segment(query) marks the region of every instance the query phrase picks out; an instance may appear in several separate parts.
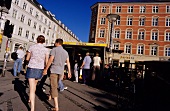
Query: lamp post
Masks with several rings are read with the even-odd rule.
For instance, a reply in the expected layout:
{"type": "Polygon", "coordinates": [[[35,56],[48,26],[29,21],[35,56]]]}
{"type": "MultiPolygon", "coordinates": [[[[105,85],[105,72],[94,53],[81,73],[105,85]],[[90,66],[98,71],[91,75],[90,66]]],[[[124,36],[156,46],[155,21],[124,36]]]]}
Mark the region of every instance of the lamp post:
{"type": "MultiPolygon", "coordinates": [[[[8,14],[8,9],[4,6],[1,7],[0,5],[0,14],[1,12],[0,17],[0,45],[2,45],[2,40],[4,28],[6,19],[6,14],[8,14]]],[[[6,50],[4,57],[4,62],[2,70],[2,76],[6,76],[5,75],[6,64],[8,56],[7,49],[6,50]]],[[[8,41],[7,39],[7,43],[6,46],[9,45],[8,41]]]]}
{"type": "Polygon", "coordinates": [[[118,14],[108,14],[107,17],[106,17],[110,23],[110,25],[109,25],[110,26],[110,41],[109,41],[109,51],[110,51],[110,55],[109,55],[109,62],[111,64],[112,63],[113,36],[114,36],[113,30],[114,31],[114,23],[116,20],[119,19],[120,17],[118,14]],[[110,25],[111,25],[111,26],[110,25]]]}

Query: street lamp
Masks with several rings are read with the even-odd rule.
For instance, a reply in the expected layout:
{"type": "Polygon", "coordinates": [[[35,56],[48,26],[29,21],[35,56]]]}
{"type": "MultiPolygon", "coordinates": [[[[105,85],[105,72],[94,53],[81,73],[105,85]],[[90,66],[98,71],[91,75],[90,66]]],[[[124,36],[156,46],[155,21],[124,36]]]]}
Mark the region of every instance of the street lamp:
{"type": "Polygon", "coordinates": [[[112,54],[113,44],[113,40],[114,32],[113,34],[114,26],[114,22],[121,17],[117,14],[108,14],[106,18],[107,18],[111,25],[110,30],[110,36],[109,49],[110,53],[109,58],[109,62],[111,65],[112,61],[112,54]]]}

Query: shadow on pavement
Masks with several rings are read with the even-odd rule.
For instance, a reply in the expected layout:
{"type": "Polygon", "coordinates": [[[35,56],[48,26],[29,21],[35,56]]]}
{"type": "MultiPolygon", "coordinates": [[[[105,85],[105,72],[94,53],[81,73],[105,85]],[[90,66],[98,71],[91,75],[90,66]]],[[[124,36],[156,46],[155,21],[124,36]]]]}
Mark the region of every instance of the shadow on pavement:
{"type": "Polygon", "coordinates": [[[24,103],[28,110],[30,110],[30,108],[28,104],[28,101],[29,97],[27,93],[26,92],[26,86],[23,84],[26,84],[22,81],[18,79],[20,78],[14,78],[16,79],[12,81],[12,84],[14,84],[14,90],[17,91],[23,103],[24,103]]]}

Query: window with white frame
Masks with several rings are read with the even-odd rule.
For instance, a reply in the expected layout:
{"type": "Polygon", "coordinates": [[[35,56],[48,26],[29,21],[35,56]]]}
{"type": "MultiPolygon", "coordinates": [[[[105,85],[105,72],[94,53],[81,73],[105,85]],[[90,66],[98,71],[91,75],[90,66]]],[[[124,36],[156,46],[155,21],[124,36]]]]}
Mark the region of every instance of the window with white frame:
{"type": "Polygon", "coordinates": [[[155,55],[156,57],[157,53],[157,48],[159,47],[155,46],[151,46],[150,53],[151,55],[155,55]]]}
{"type": "Polygon", "coordinates": [[[36,30],[37,22],[34,22],[34,24],[33,28],[35,28],[36,30]]]}
{"type": "Polygon", "coordinates": [[[43,26],[39,25],[39,31],[41,32],[42,27],[43,26]]]}
{"type": "Polygon", "coordinates": [[[21,15],[21,17],[20,21],[23,22],[24,22],[25,16],[26,15],[21,15]]]}
{"type": "Polygon", "coordinates": [[[44,26],[43,32],[45,35],[46,28],[44,26]]]}
{"type": "Polygon", "coordinates": [[[158,17],[153,17],[152,20],[152,26],[158,26],[158,17]]]}
{"type": "Polygon", "coordinates": [[[166,20],[166,26],[170,26],[170,17],[167,17],[166,20]]]}
{"type": "Polygon", "coordinates": [[[170,5],[168,6],[166,6],[166,12],[169,13],[170,13],[170,5]]]}
{"type": "Polygon", "coordinates": [[[152,40],[158,40],[158,32],[156,31],[152,31],[152,40]]]}
{"type": "Polygon", "coordinates": [[[114,38],[120,38],[120,30],[115,30],[114,34],[114,38]]]}
{"type": "Polygon", "coordinates": [[[116,21],[116,25],[120,25],[120,16],[116,21]]]}
{"type": "Polygon", "coordinates": [[[132,39],[132,30],[127,30],[126,33],[126,39],[132,39]]]}
{"type": "Polygon", "coordinates": [[[47,34],[49,37],[49,31],[48,29],[47,34]]]}
{"type": "Polygon", "coordinates": [[[119,44],[113,44],[113,49],[115,50],[119,50],[119,44]]]}
{"type": "Polygon", "coordinates": [[[103,6],[102,9],[102,13],[106,13],[106,6],[103,6]]]}
{"type": "Polygon", "coordinates": [[[133,6],[128,6],[128,13],[133,13],[133,6]]]}
{"type": "Polygon", "coordinates": [[[116,6],[116,12],[119,13],[121,12],[121,6],[116,6]]]}
{"type": "Polygon", "coordinates": [[[47,24],[47,19],[45,19],[45,24],[47,24]]]}
{"type": "Polygon", "coordinates": [[[139,31],[138,36],[138,40],[144,40],[145,34],[145,32],[143,31],[139,31]]]}
{"type": "Polygon", "coordinates": [[[166,32],[166,41],[170,41],[170,32],[166,32]]]}
{"type": "Polygon", "coordinates": [[[125,53],[127,54],[131,54],[131,44],[126,44],[125,47],[125,53]]]}
{"type": "Polygon", "coordinates": [[[28,4],[24,2],[23,7],[24,10],[26,10],[27,5],[28,4]]]}
{"type": "Polygon", "coordinates": [[[22,32],[23,28],[21,27],[19,27],[18,34],[20,37],[22,34],[22,32]]]}
{"type": "Polygon", "coordinates": [[[105,34],[105,30],[104,29],[100,29],[99,37],[102,37],[103,38],[105,34]]]}
{"type": "Polygon", "coordinates": [[[56,30],[56,26],[54,24],[53,29],[54,30],[56,30]]]}
{"type": "Polygon", "coordinates": [[[32,39],[34,42],[35,38],[35,33],[32,33],[32,39]]]}
{"type": "Polygon", "coordinates": [[[25,37],[28,38],[29,36],[29,30],[26,30],[26,34],[25,37]]]}
{"type": "Polygon", "coordinates": [[[19,4],[19,0],[15,0],[14,4],[15,3],[17,6],[19,4]]]}
{"type": "Polygon", "coordinates": [[[100,24],[105,24],[105,22],[106,18],[101,18],[100,24]]]}
{"type": "MultiPolygon", "coordinates": [[[[48,39],[45,40],[46,44],[47,46],[48,44],[48,39]]],[[[63,41],[65,41],[64,39],[63,41]]]]}
{"type": "Polygon", "coordinates": [[[137,54],[144,54],[144,45],[138,45],[137,48],[137,54]]]}
{"type": "Polygon", "coordinates": [[[127,25],[131,26],[133,21],[133,18],[132,17],[128,17],[127,25]]]}
{"type": "Polygon", "coordinates": [[[38,19],[39,15],[39,13],[37,11],[35,17],[36,18],[38,19]]]}
{"type": "Polygon", "coordinates": [[[28,26],[31,26],[31,19],[28,19],[28,26]]]}
{"type": "Polygon", "coordinates": [[[50,20],[48,26],[51,27],[51,23],[50,20]]]}
{"type": "Polygon", "coordinates": [[[40,21],[43,21],[43,15],[41,15],[40,21]]]}
{"type": "Polygon", "coordinates": [[[152,13],[158,13],[158,6],[153,6],[152,9],[152,13]]]}
{"type": "Polygon", "coordinates": [[[33,13],[33,8],[31,6],[30,11],[31,16],[33,13]]]}
{"type": "Polygon", "coordinates": [[[146,7],[144,6],[140,6],[140,13],[145,13],[146,11],[146,7]]]}
{"type": "Polygon", "coordinates": [[[170,56],[170,47],[166,47],[165,50],[165,56],[170,56]]]}
{"type": "Polygon", "coordinates": [[[15,18],[17,17],[17,10],[13,9],[12,17],[15,18]]]}
{"type": "Polygon", "coordinates": [[[140,26],[144,26],[145,24],[145,17],[141,17],[139,20],[139,24],[140,26]]]}

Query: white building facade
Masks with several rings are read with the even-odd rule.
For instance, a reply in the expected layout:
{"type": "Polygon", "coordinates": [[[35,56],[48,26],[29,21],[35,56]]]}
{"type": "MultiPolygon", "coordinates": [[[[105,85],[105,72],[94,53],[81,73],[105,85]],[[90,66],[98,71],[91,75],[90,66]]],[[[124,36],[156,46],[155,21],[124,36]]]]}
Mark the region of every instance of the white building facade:
{"type": "MultiPolygon", "coordinates": [[[[26,51],[29,47],[31,45],[35,43],[36,43],[36,39],[38,35],[44,35],[46,40],[44,45],[48,46],[53,44],[56,39],[57,38],[61,38],[65,41],[70,42],[77,42],[79,41],[77,37],[63,24],[61,24],[61,21],[56,20],[55,15],[51,13],[51,12],[47,10],[40,4],[35,0],[12,0],[11,9],[10,7],[9,14],[7,14],[6,19],[10,21],[10,24],[13,24],[14,26],[12,37],[7,44],[9,48],[9,53],[15,51],[19,46],[23,46],[26,51]]],[[[3,59],[3,56],[5,52],[6,46],[7,37],[3,37],[1,46],[0,59],[3,59]]]]}

